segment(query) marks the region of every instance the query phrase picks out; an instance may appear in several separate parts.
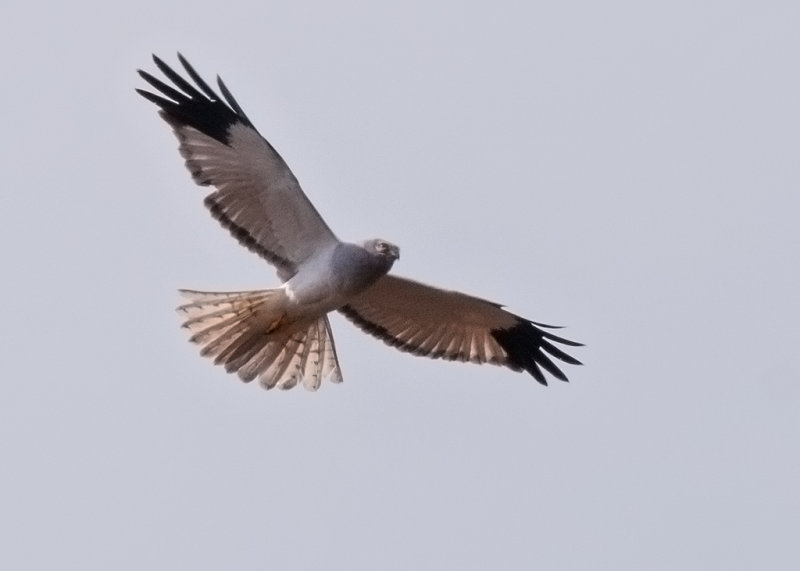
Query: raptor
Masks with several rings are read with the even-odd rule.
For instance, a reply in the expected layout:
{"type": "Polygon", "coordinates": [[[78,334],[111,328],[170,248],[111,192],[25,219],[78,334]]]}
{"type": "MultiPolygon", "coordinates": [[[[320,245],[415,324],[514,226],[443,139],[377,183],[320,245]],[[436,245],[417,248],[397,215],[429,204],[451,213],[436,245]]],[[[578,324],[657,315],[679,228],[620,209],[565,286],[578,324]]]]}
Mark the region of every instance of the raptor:
{"type": "Polygon", "coordinates": [[[568,379],[552,359],[575,365],[581,363],[556,345],[582,345],[550,333],[552,327],[509,313],[499,304],[454,291],[443,290],[388,273],[400,256],[399,247],[379,237],[358,243],[341,242],[323,220],[280,155],[256,129],[221,79],[217,78],[221,98],[180,54],[178,58],[189,79],[179,74],[156,56],[152,58],[168,83],[144,71],[137,72],[156,92],[138,89],[138,93],[158,106],[160,116],[168,123],[179,141],[179,150],[196,184],[214,189],[204,200],[211,214],[243,245],[276,267],[281,287],[256,291],[216,292],[181,290],[186,302],[178,307],[191,341],[201,346],[201,353],[247,382],[257,379],[263,387],[289,389],[301,382],[308,390],[316,390],[324,380],[343,381],[328,315],[337,310],[364,331],[407,353],[435,358],[500,365],[516,371],[527,371],[540,383],[547,384],[545,373],[564,381],[568,379]]]}

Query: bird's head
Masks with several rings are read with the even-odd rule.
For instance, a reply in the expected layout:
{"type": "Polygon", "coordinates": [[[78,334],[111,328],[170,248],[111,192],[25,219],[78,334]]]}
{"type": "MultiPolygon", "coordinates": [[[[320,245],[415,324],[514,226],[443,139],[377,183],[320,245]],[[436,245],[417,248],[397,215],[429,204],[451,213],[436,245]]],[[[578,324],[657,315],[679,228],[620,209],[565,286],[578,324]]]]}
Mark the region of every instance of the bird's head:
{"type": "Polygon", "coordinates": [[[376,238],[367,241],[362,245],[367,251],[376,256],[388,260],[390,265],[396,260],[400,258],[400,252],[399,247],[383,239],[376,238]]]}

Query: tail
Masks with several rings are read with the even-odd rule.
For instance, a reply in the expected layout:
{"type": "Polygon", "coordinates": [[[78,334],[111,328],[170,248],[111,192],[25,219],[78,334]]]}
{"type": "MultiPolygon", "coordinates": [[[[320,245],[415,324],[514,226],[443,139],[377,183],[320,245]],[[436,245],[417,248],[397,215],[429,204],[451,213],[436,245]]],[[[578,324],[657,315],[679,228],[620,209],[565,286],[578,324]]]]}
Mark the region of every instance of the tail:
{"type": "Polygon", "coordinates": [[[317,390],[325,377],[338,384],[342,379],[329,322],[326,315],[313,321],[291,322],[287,317],[288,298],[283,288],[269,290],[217,293],[183,290],[179,293],[190,301],[176,309],[187,318],[181,325],[191,333],[190,341],[201,346],[201,355],[214,358],[214,364],[223,365],[228,372],[237,372],[242,381],[249,382],[258,377],[261,385],[268,390],[274,387],[290,389],[302,380],[305,389],[317,390]]]}

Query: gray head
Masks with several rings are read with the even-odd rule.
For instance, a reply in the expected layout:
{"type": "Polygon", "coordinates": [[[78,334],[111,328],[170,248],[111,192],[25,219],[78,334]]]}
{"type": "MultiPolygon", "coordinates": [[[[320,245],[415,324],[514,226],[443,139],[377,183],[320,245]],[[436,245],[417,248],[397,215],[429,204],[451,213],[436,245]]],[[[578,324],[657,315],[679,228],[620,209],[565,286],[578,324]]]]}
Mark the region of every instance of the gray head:
{"type": "Polygon", "coordinates": [[[399,247],[383,239],[376,238],[362,242],[362,247],[375,257],[387,263],[388,267],[391,267],[395,260],[400,259],[400,252],[399,247]]]}
{"type": "Polygon", "coordinates": [[[328,263],[327,269],[331,283],[325,284],[326,289],[332,286],[341,294],[354,295],[371,285],[390,270],[395,260],[399,258],[399,247],[380,239],[372,239],[359,244],[353,243],[338,243],[328,263]]]}

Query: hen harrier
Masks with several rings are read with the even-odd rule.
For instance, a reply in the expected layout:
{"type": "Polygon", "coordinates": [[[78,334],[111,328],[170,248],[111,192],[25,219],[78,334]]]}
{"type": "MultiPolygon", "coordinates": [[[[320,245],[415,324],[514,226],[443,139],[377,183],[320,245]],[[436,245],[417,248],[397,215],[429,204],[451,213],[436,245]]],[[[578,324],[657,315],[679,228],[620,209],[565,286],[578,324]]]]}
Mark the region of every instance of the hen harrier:
{"type": "Polygon", "coordinates": [[[543,369],[559,380],[568,380],[550,357],[575,365],[581,364],[552,343],[581,346],[542,329],[551,327],[510,314],[498,304],[453,291],[446,291],[388,274],[399,255],[399,247],[385,240],[374,239],[358,244],[339,241],[301,189],[299,183],[278,153],[258,132],[220,78],[217,82],[224,101],[179,53],[179,59],[194,86],[154,55],[153,60],[172,86],[140,69],[138,73],[158,94],[137,88],[137,92],[160,108],[160,116],[172,127],[187,167],[197,184],[215,188],[204,200],[209,212],[243,245],[276,267],[283,286],[274,289],[219,293],[181,290],[187,302],[179,307],[192,342],[202,346],[201,353],[247,382],[257,378],[265,388],[292,389],[300,380],[308,390],[316,390],[325,378],[338,383],[342,378],[327,313],[337,310],[365,331],[401,350],[420,356],[498,365],[529,373],[539,382],[547,385],[543,369]]]}

